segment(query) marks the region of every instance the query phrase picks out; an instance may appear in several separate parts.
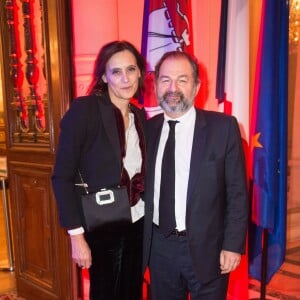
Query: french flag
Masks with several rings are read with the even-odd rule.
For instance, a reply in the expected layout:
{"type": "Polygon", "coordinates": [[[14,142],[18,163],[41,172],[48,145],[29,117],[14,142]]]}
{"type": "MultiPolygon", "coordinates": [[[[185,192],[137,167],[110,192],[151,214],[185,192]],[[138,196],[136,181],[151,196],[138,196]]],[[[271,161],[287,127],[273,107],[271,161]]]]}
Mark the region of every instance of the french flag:
{"type": "MultiPolygon", "coordinates": [[[[243,141],[247,166],[249,165],[249,71],[249,8],[248,0],[222,0],[220,26],[219,41],[218,62],[216,90],[216,98],[219,102],[219,110],[227,114],[235,116],[238,121],[243,141]]],[[[227,300],[244,300],[248,299],[248,265],[247,254],[242,257],[240,265],[237,270],[232,273],[231,272],[227,300]]]]}

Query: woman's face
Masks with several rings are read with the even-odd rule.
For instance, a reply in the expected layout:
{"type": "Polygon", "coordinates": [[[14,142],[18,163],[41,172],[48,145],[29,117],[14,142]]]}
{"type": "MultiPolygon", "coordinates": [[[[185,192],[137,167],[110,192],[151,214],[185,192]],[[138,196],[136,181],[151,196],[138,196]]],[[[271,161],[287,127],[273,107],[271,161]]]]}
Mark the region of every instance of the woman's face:
{"type": "Polygon", "coordinates": [[[102,77],[102,79],[108,86],[108,92],[111,99],[113,103],[124,100],[130,100],[134,95],[137,91],[141,74],[136,62],[135,56],[128,50],[124,50],[113,55],[108,61],[106,65],[106,69],[105,73],[102,77]]]}

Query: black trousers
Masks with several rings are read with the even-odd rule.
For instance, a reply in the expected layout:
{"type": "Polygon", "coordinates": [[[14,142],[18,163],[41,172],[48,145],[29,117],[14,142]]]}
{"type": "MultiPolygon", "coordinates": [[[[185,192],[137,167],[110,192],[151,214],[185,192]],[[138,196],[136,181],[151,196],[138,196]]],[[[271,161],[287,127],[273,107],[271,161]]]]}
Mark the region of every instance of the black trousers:
{"type": "Polygon", "coordinates": [[[90,276],[90,300],[142,300],[142,282],[143,278],[141,265],[142,261],[143,219],[142,219],[118,231],[97,231],[86,234],[86,239],[91,249],[92,257],[92,265],[89,270],[90,276]]]}
{"type": "Polygon", "coordinates": [[[190,254],[187,236],[181,236],[171,235],[166,238],[159,230],[156,226],[153,226],[153,237],[152,244],[149,267],[151,280],[150,284],[151,290],[151,300],[187,300],[189,294],[191,300],[226,300],[226,296],[228,283],[228,275],[221,275],[211,281],[206,283],[202,283],[198,281],[190,254]]]}

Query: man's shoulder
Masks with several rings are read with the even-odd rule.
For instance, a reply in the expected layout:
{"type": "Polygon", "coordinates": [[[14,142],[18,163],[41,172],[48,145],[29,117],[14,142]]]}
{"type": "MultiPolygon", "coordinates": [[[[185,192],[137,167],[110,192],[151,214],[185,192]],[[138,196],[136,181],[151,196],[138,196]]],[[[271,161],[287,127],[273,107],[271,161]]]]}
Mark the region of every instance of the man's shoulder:
{"type": "Polygon", "coordinates": [[[164,114],[162,113],[160,113],[158,114],[154,116],[153,116],[147,120],[147,123],[151,126],[152,126],[163,121],[164,117],[164,114]]]}
{"type": "Polygon", "coordinates": [[[149,139],[150,136],[156,136],[156,134],[161,128],[164,118],[163,112],[159,114],[154,116],[147,120],[146,125],[146,135],[149,139]]]}
{"type": "Polygon", "coordinates": [[[205,120],[209,121],[228,122],[232,122],[235,118],[234,116],[228,115],[222,112],[214,111],[210,110],[196,109],[196,112],[199,118],[200,117],[205,118],[205,120]]]}

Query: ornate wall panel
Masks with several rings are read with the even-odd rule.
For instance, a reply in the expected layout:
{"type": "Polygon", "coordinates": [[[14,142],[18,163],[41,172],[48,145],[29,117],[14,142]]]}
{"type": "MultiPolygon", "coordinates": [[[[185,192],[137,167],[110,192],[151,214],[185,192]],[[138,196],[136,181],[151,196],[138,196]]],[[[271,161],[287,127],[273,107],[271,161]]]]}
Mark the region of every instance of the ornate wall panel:
{"type": "Polygon", "coordinates": [[[33,143],[40,144],[49,144],[49,125],[48,102],[48,97],[46,80],[47,70],[45,50],[44,25],[46,6],[46,2],[42,1],[18,0],[10,0],[5,2],[6,14],[6,18],[9,34],[10,79],[13,90],[13,95],[8,104],[11,129],[10,135],[12,144],[22,143],[23,144],[33,143]]]}
{"type": "MultiPolygon", "coordinates": [[[[0,2],[1,46],[0,54],[2,85],[3,107],[5,134],[5,152],[7,156],[8,170],[8,178],[15,258],[15,267],[16,281],[18,294],[26,299],[78,299],[77,273],[71,260],[69,240],[64,230],[59,227],[56,206],[51,183],[52,168],[55,158],[55,150],[59,132],[59,122],[62,116],[67,109],[72,98],[72,55],[71,20],[70,16],[71,6],[69,1],[53,0],[7,0],[0,2]]],[[[2,120],[0,114],[0,129],[2,120]]]]}
{"type": "Polygon", "coordinates": [[[52,214],[55,210],[51,189],[50,178],[52,167],[44,165],[42,166],[30,163],[11,162],[11,176],[10,181],[11,185],[18,186],[18,191],[12,199],[13,215],[15,231],[16,251],[16,261],[19,271],[20,290],[27,286],[26,282],[30,282],[31,287],[37,286],[42,287],[46,294],[51,294],[55,295],[56,290],[59,285],[57,281],[59,277],[57,273],[58,269],[56,264],[59,249],[54,245],[57,238],[57,228],[54,227],[56,214],[52,214]]]}

